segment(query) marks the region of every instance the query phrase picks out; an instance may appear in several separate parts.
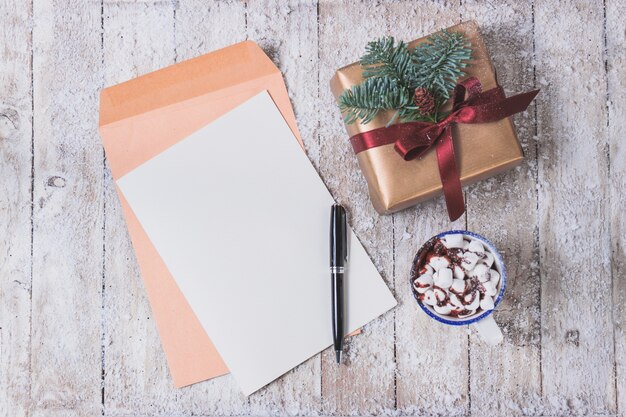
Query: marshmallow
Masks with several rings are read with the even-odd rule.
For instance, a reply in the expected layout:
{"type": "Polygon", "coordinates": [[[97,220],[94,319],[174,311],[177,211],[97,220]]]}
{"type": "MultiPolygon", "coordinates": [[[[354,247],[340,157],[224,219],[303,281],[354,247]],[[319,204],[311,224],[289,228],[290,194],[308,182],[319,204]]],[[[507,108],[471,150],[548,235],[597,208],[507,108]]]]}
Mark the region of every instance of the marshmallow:
{"type": "Polygon", "coordinates": [[[457,295],[453,293],[451,293],[449,294],[450,302],[454,307],[456,307],[462,309],[464,309],[464,305],[457,295]]]}
{"type": "Polygon", "coordinates": [[[419,271],[420,275],[428,274],[432,275],[435,271],[434,270],[429,264],[425,264],[419,271]]]}
{"type": "Polygon", "coordinates": [[[479,291],[475,291],[471,294],[469,294],[464,297],[464,300],[466,304],[466,309],[471,310],[475,310],[479,307],[480,301],[479,291]]]}
{"type": "Polygon", "coordinates": [[[475,277],[482,283],[483,283],[490,280],[490,269],[485,264],[479,263],[472,270],[469,274],[471,277],[475,277]]]}
{"type": "Polygon", "coordinates": [[[493,310],[495,306],[494,303],[493,298],[488,296],[485,296],[480,302],[480,308],[481,308],[486,311],[493,310]]]}
{"type": "Polygon", "coordinates": [[[490,269],[490,282],[491,282],[493,286],[497,288],[498,285],[500,280],[500,275],[498,271],[492,269],[491,271],[490,269]]]}
{"type": "Polygon", "coordinates": [[[422,301],[426,304],[432,306],[436,305],[437,301],[435,297],[434,291],[430,289],[428,289],[421,297],[422,301]]]}
{"type": "Polygon", "coordinates": [[[471,271],[475,266],[479,260],[479,256],[475,253],[471,252],[467,252],[463,254],[462,263],[463,268],[467,271],[471,271]]]}
{"type": "Polygon", "coordinates": [[[433,291],[437,303],[442,304],[447,301],[448,297],[447,292],[444,290],[440,288],[435,287],[433,291]]]}
{"type": "Polygon", "coordinates": [[[472,240],[469,244],[468,249],[469,251],[477,253],[484,253],[485,251],[483,245],[480,241],[476,240],[472,240]]]}
{"type": "Polygon", "coordinates": [[[463,270],[460,266],[456,265],[454,267],[454,278],[457,279],[462,280],[465,278],[465,274],[463,270]]]}
{"type": "Polygon", "coordinates": [[[443,268],[447,268],[450,264],[450,260],[446,257],[440,256],[434,256],[430,259],[429,263],[435,271],[438,271],[443,268]]]}
{"type": "Polygon", "coordinates": [[[433,276],[429,274],[424,274],[414,280],[414,286],[415,290],[419,293],[425,293],[427,289],[428,289],[432,286],[433,282],[433,276]]]}
{"type": "Polygon", "coordinates": [[[431,286],[433,283],[433,276],[430,274],[423,274],[418,277],[415,281],[417,283],[421,286],[431,286]]]}
{"type": "Polygon", "coordinates": [[[464,293],[466,287],[466,283],[464,279],[454,279],[450,288],[450,291],[460,295],[464,293]]]}
{"type": "Polygon", "coordinates": [[[461,315],[460,313],[458,316],[458,318],[466,318],[471,316],[475,314],[476,311],[474,310],[467,310],[470,311],[466,314],[461,315]]]}
{"type": "Polygon", "coordinates": [[[452,312],[453,308],[448,304],[446,304],[442,306],[436,305],[434,306],[434,310],[439,314],[444,315],[448,315],[452,312]]]}
{"type": "Polygon", "coordinates": [[[492,297],[496,295],[497,291],[496,287],[490,282],[492,281],[488,281],[481,284],[484,286],[485,290],[485,295],[490,296],[492,297]]]}
{"type": "Polygon", "coordinates": [[[491,268],[494,262],[494,255],[489,252],[486,252],[482,255],[484,255],[484,258],[480,261],[482,262],[488,266],[490,268],[491,268]]]}
{"type": "Polygon", "coordinates": [[[448,268],[443,268],[434,274],[433,279],[434,285],[440,288],[445,289],[449,289],[453,282],[453,275],[452,271],[448,268]]]}
{"type": "Polygon", "coordinates": [[[461,250],[464,246],[464,242],[463,235],[461,234],[448,234],[450,235],[446,235],[444,239],[445,239],[444,243],[447,248],[461,248],[461,250]]]}

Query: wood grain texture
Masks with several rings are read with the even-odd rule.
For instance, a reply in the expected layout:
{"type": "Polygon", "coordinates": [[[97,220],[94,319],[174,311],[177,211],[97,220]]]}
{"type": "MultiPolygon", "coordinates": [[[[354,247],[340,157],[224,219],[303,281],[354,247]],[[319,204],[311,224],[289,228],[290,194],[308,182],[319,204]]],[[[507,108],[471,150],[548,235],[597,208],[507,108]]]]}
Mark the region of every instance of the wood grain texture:
{"type": "Polygon", "coordinates": [[[609,212],[609,163],[607,151],[606,78],[604,60],[604,15],[602,2],[540,2],[535,8],[537,68],[538,82],[543,91],[537,103],[539,147],[538,161],[540,268],[542,279],[541,299],[543,400],[546,414],[615,414],[614,350],[612,320],[609,212]]]}
{"type": "Polygon", "coordinates": [[[267,416],[428,415],[449,416],[625,416],[626,408],[626,246],[626,153],[622,137],[626,127],[625,2],[618,0],[431,1],[199,0],[35,0],[29,2],[3,0],[0,16],[0,168],[3,180],[0,207],[0,416],[267,416]],[[256,40],[284,73],[307,153],[335,198],[348,208],[352,226],[400,303],[398,307],[365,327],[363,334],[348,340],[347,365],[337,368],[331,350],[318,355],[247,399],[230,375],[176,390],[171,381],[97,131],[98,92],[103,87],[246,39],[256,40]],[[527,159],[521,167],[466,189],[467,215],[451,225],[441,198],[387,217],[375,213],[327,83],[336,69],[359,58],[368,39],[389,34],[408,41],[466,19],[477,19],[505,90],[510,94],[537,86],[543,89],[536,105],[514,119],[527,159]],[[408,273],[415,252],[428,237],[447,229],[467,227],[488,237],[504,252],[508,270],[508,292],[495,317],[506,333],[503,345],[489,349],[466,329],[438,325],[419,311],[408,285],[408,273]]]}
{"type": "MultiPolygon", "coordinates": [[[[504,343],[494,348],[486,346],[474,333],[470,340],[470,369],[471,415],[531,415],[541,412],[540,289],[536,179],[537,173],[537,143],[534,103],[525,113],[514,116],[517,133],[525,154],[525,162],[518,168],[467,188],[468,229],[487,237],[501,252],[507,268],[506,296],[494,315],[505,335],[504,343]]],[[[500,83],[509,95],[534,89],[534,32],[532,2],[503,1],[497,6],[480,0],[463,2],[461,13],[463,19],[474,19],[479,23],[500,83]]]]}
{"type": "Polygon", "coordinates": [[[608,142],[610,159],[609,163],[610,209],[610,222],[613,305],[613,312],[615,367],[616,413],[626,415],[626,343],[626,216],[625,212],[626,204],[626,144],[623,139],[626,131],[626,74],[626,34],[623,17],[626,13],[626,1],[607,1],[606,6],[606,27],[605,31],[606,41],[607,92],[608,106],[608,142]]]}
{"type": "MultiPolygon", "coordinates": [[[[176,402],[178,394],[169,377],[166,361],[147,299],[112,178],[108,167],[104,167],[105,185],[105,220],[103,305],[105,316],[102,325],[102,332],[104,380],[103,384],[104,408],[107,415],[127,415],[135,413],[155,414],[179,411],[176,402]]],[[[106,87],[174,63],[175,52],[174,35],[174,9],[171,3],[150,4],[142,3],[105,3],[102,10],[104,81],[106,87]]]]}
{"type": "Polygon", "coordinates": [[[0,45],[4,46],[0,52],[0,177],[5,178],[0,187],[0,232],[4,238],[0,240],[0,414],[21,417],[29,414],[31,376],[30,372],[31,326],[31,231],[32,199],[31,192],[32,170],[32,73],[31,69],[32,39],[29,26],[32,16],[32,7],[23,1],[17,0],[3,4],[7,10],[0,14],[0,45]]]}
{"type": "Polygon", "coordinates": [[[103,196],[102,151],[97,131],[98,88],[102,88],[100,18],[100,4],[78,1],[36,0],[33,9],[33,18],[37,23],[33,28],[34,141],[33,196],[33,244],[31,350],[31,416],[80,416],[101,414],[101,348],[100,337],[102,314],[101,306],[103,227],[103,196]]]}
{"type": "MultiPolygon", "coordinates": [[[[384,20],[388,3],[374,7],[368,2],[351,1],[342,3],[322,2],[319,6],[319,45],[320,121],[319,136],[321,145],[320,154],[320,174],[337,202],[346,207],[350,224],[389,286],[393,289],[393,217],[377,215],[368,199],[366,183],[360,174],[356,158],[348,144],[347,137],[329,87],[329,82],[336,69],[352,62],[360,55],[365,42],[350,42],[350,39],[368,39],[385,32],[384,20]],[[355,25],[351,23],[361,19],[370,22],[366,25],[355,25]]],[[[334,352],[327,350],[322,358],[322,414],[357,415],[382,414],[393,408],[395,400],[394,316],[391,312],[365,326],[361,335],[348,339],[345,354],[345,366],[336,366],[334,352]]]]}

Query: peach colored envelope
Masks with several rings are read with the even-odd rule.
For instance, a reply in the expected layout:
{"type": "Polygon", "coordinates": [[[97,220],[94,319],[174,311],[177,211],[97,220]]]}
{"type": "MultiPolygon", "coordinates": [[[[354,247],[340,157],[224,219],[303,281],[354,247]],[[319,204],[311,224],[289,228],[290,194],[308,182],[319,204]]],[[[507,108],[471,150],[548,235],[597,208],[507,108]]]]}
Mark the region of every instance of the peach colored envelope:
{"type": "MultiPolygon", "coordinates": [[[[113,178],[117,179],[260,92],[267,90],[296,137],[302,144],[293,111],[281,73],[255,42],[245,41],[102,90],[100,100],[100,132],[113,178]]],[[[118,193],[152,310],[175,386],[181,387],[229,373],[228,369],[187,302],[169,271],[118,188],[118,193]]]]}

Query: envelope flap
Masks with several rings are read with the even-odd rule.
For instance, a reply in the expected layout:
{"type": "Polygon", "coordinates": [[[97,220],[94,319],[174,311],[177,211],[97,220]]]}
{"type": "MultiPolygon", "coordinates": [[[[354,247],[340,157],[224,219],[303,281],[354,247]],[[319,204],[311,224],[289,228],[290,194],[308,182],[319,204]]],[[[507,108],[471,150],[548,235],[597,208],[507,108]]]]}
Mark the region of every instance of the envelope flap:
{"type": "Polygon", "coordinates": [[[104,125],[187,100],[205,94],[228,88],[238,84],[272,74],[279,73],[278,69],[256,43],[248,40],[162,69],[105,89],[101,92],[100,109],[100,127],[104,125]]]}

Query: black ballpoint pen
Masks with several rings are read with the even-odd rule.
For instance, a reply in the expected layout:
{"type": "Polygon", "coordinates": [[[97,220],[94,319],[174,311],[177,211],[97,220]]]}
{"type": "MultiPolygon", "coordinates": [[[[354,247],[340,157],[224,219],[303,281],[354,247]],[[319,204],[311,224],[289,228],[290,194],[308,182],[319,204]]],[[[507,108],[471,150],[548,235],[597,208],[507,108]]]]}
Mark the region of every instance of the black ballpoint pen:
{"type": "Polygon", "coordinates": [[[332,320],[334,347],[337,363],[341,363],[341,358],[344,333],[344,308],[343,279],[345,263],[347,259],[347,234],[346,213],[344,208],[340,205],[334,204],[331,209],[330,234],[330,265],[332,285],[332,320]]]}

